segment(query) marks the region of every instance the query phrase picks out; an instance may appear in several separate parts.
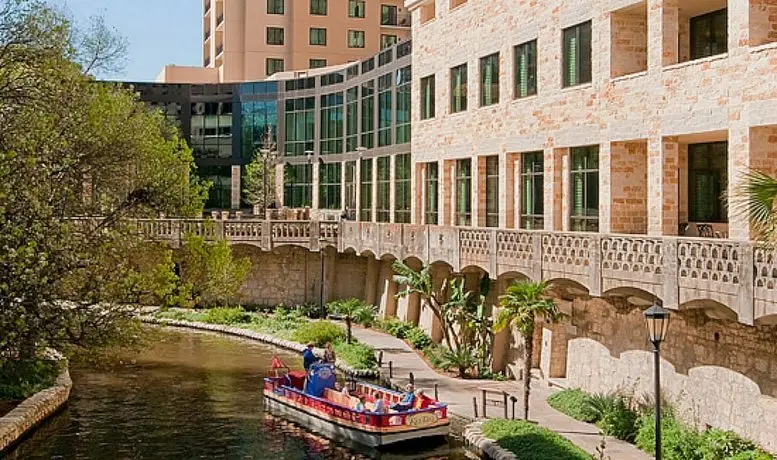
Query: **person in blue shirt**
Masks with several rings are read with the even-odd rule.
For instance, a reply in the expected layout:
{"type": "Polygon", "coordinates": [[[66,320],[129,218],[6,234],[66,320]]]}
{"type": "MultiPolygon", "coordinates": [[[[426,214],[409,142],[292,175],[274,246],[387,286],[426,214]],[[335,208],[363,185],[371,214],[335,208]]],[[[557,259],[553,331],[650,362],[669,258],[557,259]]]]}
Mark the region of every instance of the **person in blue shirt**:
{"type": "Polygon", "coordinates": [[[406,411],[411,410],[415,402],[414,388],[412,384],[408,384],[405,389],[406,391],[403,395],[400,403],[395,404],[389,407],[391,410],[400,411],[406,411]]]}
{"type": "Polygon", "coordinates": [[[306,348],[303,353],[303,367],[305,371],[309,371],[310,367],[318,361],[318,358],[314,355],[313,351],[314,345],[313,343],[308,343],[306,348]]]}

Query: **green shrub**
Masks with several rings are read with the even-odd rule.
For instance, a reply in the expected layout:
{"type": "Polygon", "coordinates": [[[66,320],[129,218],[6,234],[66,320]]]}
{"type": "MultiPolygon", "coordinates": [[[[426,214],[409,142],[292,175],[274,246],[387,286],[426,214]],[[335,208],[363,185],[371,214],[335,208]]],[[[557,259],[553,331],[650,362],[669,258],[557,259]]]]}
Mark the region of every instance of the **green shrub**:
{"type": "Polygon", "coordinates": [[[342,328],[335,324],[327,321],[320,320],[306,323],[300,326],[292,335],[293,340],[304,344],[313,343],[317,346],[322,347],[328,342],[334,343],[344,341],[346,337],[346,333],[342,328]]]}
{"type": "MultiPolygon", "coordinates": [[[[702,437],[697,431],[686,428],[680,422],[676,420],[672,413],[668,412],[662,416],[662,437],[663,455],[666,460],[705,460],[701,451],[704,441],[702,437]]],[[[655,433],[654,414],[649,413],[642,416],[637,422],[638,430],[636,438],[636,446],[654,456],[655,452],[655,433]]]]}
{"type": "Polygon", "coordinates": [[[730,458],[730,460],[773,460],[776,458],[770,454],[764,452],[760,450],[751,450],[749,451],[742,452],[730,458]]]}
{"type": "Polygon", "coordinates": [[[170,311],[160,311],[155,314],[156,317],[161,318],[171,319],[179,321],[202,322],[204,321],[205,315],[204,313],[193,310],[174,310],[170,311]]]}
{"type": "Polygon", "coordinates": [[[317,304],[313,303],[307,303],[296,306],[295,310],[301,315],[311,319],[323,319],[327,316],[328,312],[328,306],[324,304],[323,308],[317,304]]]}
{"type": "Polygon", "coordinates": [[[353,343],[349,344],[340,342],[333,345],[337,357],[353,368],[358,369],[375,369],[377,366],[377,361],[375,357],[375,350],[370,346],[359,343],[353,343]]]}
{"type": "Polygon", "coordinates": [[[467,372],[478,364],[477,358],[472,348],[471,347],[462,345],[458,349],[454,350],[445,349],[442,355],[442,359],[440,365],[441,368],[447,371],[456,370],[459,377],[462,378],[466,377],[467,372]]]}
{"type": "Polygon", "coordinates": [[[704,445],[702,451],[704,458],[709,460],[718,459],[729,458],[748,451],[755,451],[757,447],[753,442],[742,438],[734,432],[714,428],[706,431],[702,434],[704,445]]]}
{"type": "Polygon", "coordinates": [[[559,411],[573,418],[589,423],[593,423],[599,421],[592,412],[589,404],[590,396],[582,390],[578,389],[569,389],[557,392],[549,396],[547,400],[550,406],[559,411]]]}
{"type": "Polygon", "coordinates": [[[412,325],[399,320],[395,318],[391,318],[384,321],[382,326],[387,333],[393,336],[401,339],[405,339],[408,332],[412,326],[412,325]]]}
{"type": "Polygon", "coordinates": [[[205,313],[203,321],[211,324],[232,325],[245,324],[251,322],[251,315],[245,311],[242,307],[238,307],[234,308],[214,308],[209,310],[205,313]]]}
{"type": "Polygon", "coordinates": [[[517,420],[489,420],[483,424],[482,430],[485,436],[496,441],[499,445],[513,453],[522,460],[591,460],[592,457],[565,438],[549,430],[533,424],[517,420]]]}
{"type": "Polygon", "coordinates": [[[619,439],[629,442],[633,442],[635,438],[637,429],[636,423],[639,416],[627,406],[626,401],[622,398],[617,398],[614,404],[608,407],[602,418],[596,424],[601,428],[603,433],[609,436],[613,436],[619,439]]]}
{"type": "Polygon", "coordinates": [[[432,341],[431,337],[427,334],[421,329],[417,327],[410,327],[405,334],[405,338],[412,347],[416,349],[423,349],[431,345],[432,341]]]}
{"type": "Polygon", "coordinates": [[[0,399],[15,400],[25,399],[46,388],[53,386],[60,371],[61,363],[56,361],[37,359],[19,361],[15,360],[5,361],[0,361],[0,399]]]}
{"type": "Polygon", "coordinates": [[[444,347],[436,344],[433,344],[423,350],[424,355],[429,362],[433,368],[443,368],[441,367],[443,360],[443,355],[446,350],[444,347]]]}

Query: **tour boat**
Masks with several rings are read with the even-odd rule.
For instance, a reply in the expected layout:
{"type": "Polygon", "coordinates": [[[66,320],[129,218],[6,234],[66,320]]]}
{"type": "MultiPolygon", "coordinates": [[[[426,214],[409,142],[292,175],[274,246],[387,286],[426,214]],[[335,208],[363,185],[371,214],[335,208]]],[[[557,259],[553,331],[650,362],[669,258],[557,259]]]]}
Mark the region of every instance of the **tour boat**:
{"type": "Polygon", "coordinates": [[[373,448],[424,438],[446,436],[449,432],[449,421],[447,415],[447,405],[425,396],[418,397],[413,408],[406,411],[388,410],[389,406],[399,402],[402,394],[392,390],[362,382],[352,384],[349,396],[335,389],[335,367],[330,363],[312,365],[309,371],[291,371],[275,357],[270,375],[264,379],[264,398],[266,407],[272,412],[290,419],[305,427],[331,438],[352,441],[373,448]],[[377,399],[383,399],[386,413],[371,412],[377,399]],[[357,411],[356,406],[361,395],[365,398],[364,411],[357,411]]]}

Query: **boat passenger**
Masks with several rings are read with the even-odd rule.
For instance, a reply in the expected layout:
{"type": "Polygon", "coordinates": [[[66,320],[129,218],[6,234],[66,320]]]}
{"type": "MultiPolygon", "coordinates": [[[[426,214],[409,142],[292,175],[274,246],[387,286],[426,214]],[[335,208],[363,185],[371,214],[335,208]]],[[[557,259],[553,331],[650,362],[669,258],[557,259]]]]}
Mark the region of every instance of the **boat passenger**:
{"type": "Polygon", "coordinates": [[[335,364],[336,360],[336,355],[334,350],[333,349],[331,342],[328,342],[325,348],[323,361],[326,363],[330,363],[335,364]]]}
{"type": "Polygon", "coordinates": [[[314,344],[312,343],[308,343],[306,348],[303,353],[303,367],[305,371],[309,371],[311,366],[317,362],[318,358],[313,354],[314,344]]]}
{"type": "Polygon", "coordinates": [[[381,413],[386,413],[386,409],[384,400],[379,398],[378,397],[375,401],[373,408],[373,412],[383,414],[381,413]]]}
{"type": "Polygon", "coordinates": [[[347,384],[342,387],[342,394],[348,396],[350,396],[350,390],[348,385],[347,384]]]}
{"type": "Polygon", "coordinates": [[[365,401],[365,397],[363,396],[359,396],[358,398],[358,402],[356,405],[354,410],[358,412],[363,412],[365,411],[365,407],[364,403],[365,401]]]}
{"type": "Polygon", "coordinates": [[[390,409],[397,411],[407,411],[412,409],[415,399],[414,388],[412,384],[408,384],[405,388],[405,393],[404,393],[400,402],[391,406],[390,405],[390,409]]]}

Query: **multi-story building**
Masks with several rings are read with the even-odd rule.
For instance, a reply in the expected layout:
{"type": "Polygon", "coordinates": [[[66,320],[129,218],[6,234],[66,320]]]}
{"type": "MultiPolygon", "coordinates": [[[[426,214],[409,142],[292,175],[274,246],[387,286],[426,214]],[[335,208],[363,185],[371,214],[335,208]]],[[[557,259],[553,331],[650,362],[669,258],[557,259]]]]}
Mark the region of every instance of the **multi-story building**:
{"type": "Polygon", "coordinates": [[[199,175],[213,182],[206,208],[227,209],[250,208],[243,198],[242,176],[245,168],[271,132],[271,142],[277,146],[278,168],[285,182],[279,181],[279,203],[292,208],[313,207],[315,216],[339,216],[344,208],[354,214],[358,208],[363,218],[370,220],[374,215],[380,221],[410,221],[410,64],[411,42],[406,40],[366,59],[344,66],[322,69],[317,75],[297,77],[283,72],[290,79],[228,84],[179,84],[131,83],[142,99],[160,109],[179,124],[183,137],[193,149],[199,175]],[[364,180],[375,184],[375,191],[369,188],[370,197],[355,193],[354,184],[363,167],[376,177],[364,180]],[[394,199],[395,187],[388,182],[397,169],[406,179],[406,186],[400,186],[398,201],[394,199]]]}
{"type": "Polygon", "coordinates": [[[177,83],[207,83],[257,81],[281,71],[298,71],[354,62],[408,38],[410,33],[410,17],[401,0],[214,0],[203,0],[203,67],[166,66],[157,78],[158,82],[177,83]]]}

